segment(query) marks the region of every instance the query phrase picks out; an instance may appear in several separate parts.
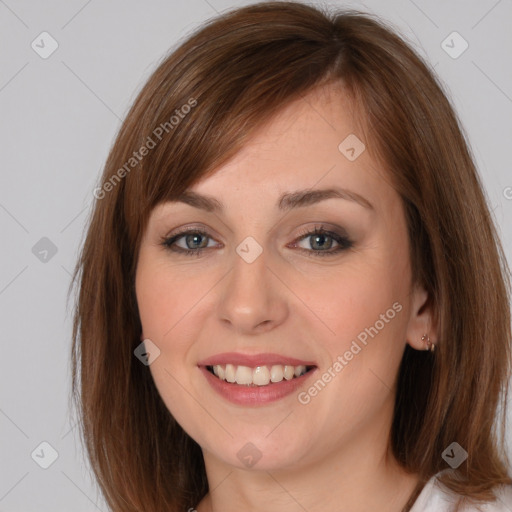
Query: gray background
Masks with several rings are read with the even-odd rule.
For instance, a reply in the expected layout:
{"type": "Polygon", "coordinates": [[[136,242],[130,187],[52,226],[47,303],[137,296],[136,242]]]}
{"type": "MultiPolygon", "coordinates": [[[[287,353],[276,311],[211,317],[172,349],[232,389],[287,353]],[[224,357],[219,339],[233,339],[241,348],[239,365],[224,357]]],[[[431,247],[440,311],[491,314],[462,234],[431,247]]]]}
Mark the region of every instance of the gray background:
{"type": "MultiPolygon", "coordinates": [[[[122,119],[141,86],[167,51],[206,19],[225,9],[254,2],[234,0],[191,0],[186,2],[98,0],[48,1],[44,2],[0,0],[0,144],[1,152],[0,223],[2,234],[0,277],[0,305],[2,332],[0,404],[0,511],[46,512],[107,510],[92,479],[68,405],[70,382],[69,364],[72,299],[66,307],[67,290],[100,173],[122,119]],[[45,60],[31,47],[32,41],[42,46],[39,35],[45,30],[59,43],[56,51],[45,60]],[[38,445],[46,440],[59,455],[47,470],[37,464],[51,462],[49,449],[38,445]]],[[[467,131],[509,259],[512,251],[512,183],[510,149],[512,135],[511,0],[436,1],[418,0],[373,0],[365,2],[329,2],[380,14],[395,25],[433,66],[444,82],[467,131]],[[455,30],[470,44],[467,50],[455,59],[452,54],[461,48],[461,40],[446,40],[451,50],[441,44],[455,30]]],[[[49,39],[45,39],[45,52],[50,48],[49,39]]]]}

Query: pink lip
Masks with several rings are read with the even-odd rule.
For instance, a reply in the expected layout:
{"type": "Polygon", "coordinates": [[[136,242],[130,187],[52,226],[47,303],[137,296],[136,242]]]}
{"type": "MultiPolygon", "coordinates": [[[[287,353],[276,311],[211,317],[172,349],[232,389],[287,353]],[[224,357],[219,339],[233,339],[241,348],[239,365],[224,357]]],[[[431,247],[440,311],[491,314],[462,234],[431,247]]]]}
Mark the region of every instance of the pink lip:
{"type": "Polygon", "coordinates": [[[264,353],[251,355],[232,352],[228,352],[212,356],[198,363],[198,366],[208,366],[229,364],[252,367],[267,365],[284,365],[297,366],[301,365],[308,366],[315,366],[314,362],[301,360],[273,353],[264,353]]]}
{"type": "Polygon", "coordinates": [[[224,398],[233,403],[246,406],[257,406],[276,401],[291,394],[301,387],[317,369],[314,362],[301,360],[272,353],[264,353],[251,355],[231,352],[214,355],[198,363],[199,368],[212,388],[224,398]],[[271,383],[265,386],[246,386],[221,380],[210,372],[207,368],[208,366],[230,364],[246,366],[250,367],[280,365],[316,367],[299,377],[295,377],[289,381],[285,379],[278,383],[271,383]]]}
{"type": "Polygon", "coordinates": [[[200,369],[207,381],[215,391],[225,399],[237,405],[250,406],[255,406],[264,405],[281,399],[297,391],[312,374],[316,373],[316,367],[300,377],[295,377],[289,381],[285,380],[278,383],[271,383],[265,386],[250,386],[240,385],[221,380],[210,372],[205,366],[199,366],[200,369]]]}

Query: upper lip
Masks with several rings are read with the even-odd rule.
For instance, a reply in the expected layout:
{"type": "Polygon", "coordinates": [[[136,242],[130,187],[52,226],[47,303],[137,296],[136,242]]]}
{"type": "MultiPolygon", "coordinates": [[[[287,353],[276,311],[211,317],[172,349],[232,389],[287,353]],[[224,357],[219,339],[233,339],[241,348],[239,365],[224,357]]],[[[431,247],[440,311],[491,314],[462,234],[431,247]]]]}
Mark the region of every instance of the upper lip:
{"type": "Polygon", "coordinates": [[[308,366],[315,366],[314,362],[302,360],[274,353],[268,353],[252,354],[252,355],[233,352],[228,352],[224,353],[218,354],[209,357],[199,362],[197,366],[209,366],[229,364],[240,366],[254,367],[268,365],[284,365],[297,366],[301,365],[308,366]]]}

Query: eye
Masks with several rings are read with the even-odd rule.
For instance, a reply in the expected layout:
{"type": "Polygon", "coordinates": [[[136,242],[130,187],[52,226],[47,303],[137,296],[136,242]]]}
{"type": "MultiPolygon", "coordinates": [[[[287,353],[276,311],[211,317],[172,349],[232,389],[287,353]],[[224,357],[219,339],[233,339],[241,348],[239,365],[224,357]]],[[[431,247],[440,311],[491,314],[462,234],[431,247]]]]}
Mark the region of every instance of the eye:
{"type": "MultiPolygon", "coordinates": [[[[297,239],[300,243],[305,242],[311,249],[300,247],[300,248],[313,256],[318,256],[322,257],[335,255],[352,247],[353,243],[347,236],[327,230],[322,226],[316,227],[312,230],[306,231],[297,239]],[[332,251],[333,244],[338,244],[332,251]]],[[[297,246],[297,241],[295,241],[292,246],[297,246]]]]}
{"type": "MultiPolygon", "coordinates": [[[[346,235],[327,230],[324,226],[315,227],[313,230],[305,231],[289,246],[294,247],[298,247],[300,250],[313,256],[332,256],[337,254],[352,247],[353,243],[346,235]],[[311,248],[302,247],[297,244],[306,242],[311,248]]],[[[207,232],[197,228],[193,227],[183,230],[168,237],[161,238],[161,245],[173,252],[187,256],[200,256],[204,250],[215,246],[214,241],[207,232]]]]}
{"type": "Polygon", "coordinates": [[[161,244],[173,252],[181,253],[188,256],[192,256],[193,255],[198,256],[202,253],[204,249],[209,248],[208,240],[213,241],[207,233],[196,228],[190,228],[181,231],[169,237],[165,237],[161,240],[161,244]]]}

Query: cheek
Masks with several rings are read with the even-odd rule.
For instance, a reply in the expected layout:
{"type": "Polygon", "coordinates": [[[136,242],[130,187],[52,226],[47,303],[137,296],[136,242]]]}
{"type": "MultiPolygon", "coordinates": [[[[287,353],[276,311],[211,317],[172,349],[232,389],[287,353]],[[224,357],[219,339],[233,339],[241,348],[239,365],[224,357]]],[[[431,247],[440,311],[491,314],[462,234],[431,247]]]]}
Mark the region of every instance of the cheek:
{"type": "Polygon", "coordinates": [[[160,354],[149,367],[156,388],[167,408],[180,425],[195,425],[195,416],[201,416],[201,410],[195,410],[196,403],[187,392],[190,388],[190,369],[185,365],[190,347],[190,341],[195,336],[190,330],[196,323],[186,321],[199,310],[193,307],[204,293],[198,287],[198,283],[188,274],[185,283],[184,272],[171,271],[165,263],[147,259],[141,256],[136,275],[136,294],[144,338],[148,338],[156,344],[160,350],[160,354]]]}
{"type": "Polygon", "coordinates": [[[201,298],[210,287],[208,279],[202,279],[198,276],[192,275],[188,272],[169,268],[168,264],[157,261],[149,265],[142,259],[137,270],[136,279],[136,295],[144,336],[151,339],[161,346],[169,345],[169,339],[179,340],[184,338],[175,335],[179,330],[184,328],[188,316],[195,315],[201,308],[196,306],[200,305],[201,298]]]}
{"type": "Polygon", "coordinates": [[[381,261],[376,262],[360,261],[335,269],[330,273],[299,280],[294,284],[294,291],[314,314],[308,315],[317,325],[316,329],[329,346],[331,354],[343,348],[361,333],[363,340],[365,331],[375,325],[380,334],[395,334],[404,328],[404,313],[400,314],[404,307],[405,291],[406,287],[401,282],[404,276],[402,270],[393,270],[388,263],[381,261]]]}
{"type": "Polygon", "coordinates": [[[310,276],[306,281],[297,281],[295,291],[315,314],[311,316],[309,331],[319,333],[314,343],[321,345],[326,354],[326,371],[320,372],[319,379],[323,374],[329,383],[323,389],[321,384],[316,389],[306,390],[304,402],[314,399],[318,407],[322,404],[336,403],[337,422],[348,421],[347,426],[358,418],[367,418],[382,405],[383,401],[389,400],[405,345],[405,335],[407,324],[407,260],[401,256],[400,248],[375,243],[375,251],[367,249],[364,258],[358,258],[333,270],[329,276],[310,276]],[[313,398],[325,394],[323,398],[313,398]]]}
{"type": "MultiPolygon", "coordinates": [[[[404,335],[406,324],[406,308],[390,274],[366,266],[364,273],[361,269],[352,268],[350,272],[340,274],[325,282],[321,292],[310,293],[307,302],[323,321],[316,320],[318,336],[315,341],[326,353],[325,364],[310,387],[305,389],[300,397],[305,417],[314,418],[318,427],[329,433],[335,424],[336,431],[347,440],[376,421],[385,421],[394,400],[394,383],[405,345],[404,335]]],[[[333,437],[326,436],[324,449],[328,450],[333,437]]],[[[322,446],[325,441],[316,439],[322,446]]]]}

